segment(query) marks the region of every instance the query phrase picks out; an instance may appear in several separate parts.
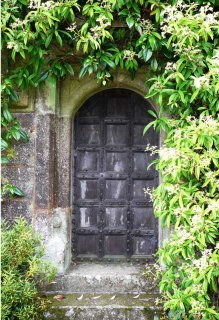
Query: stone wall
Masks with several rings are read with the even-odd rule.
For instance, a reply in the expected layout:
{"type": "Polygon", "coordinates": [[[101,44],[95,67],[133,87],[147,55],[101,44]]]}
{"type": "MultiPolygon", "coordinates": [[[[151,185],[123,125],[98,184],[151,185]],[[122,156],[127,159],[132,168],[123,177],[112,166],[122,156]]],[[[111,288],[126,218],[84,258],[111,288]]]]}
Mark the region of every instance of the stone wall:
{"type": "Polygon", "coordinates": [[[7,179],[10,183],[22,189],[25,194],[24,198],[17,197],[11,200],[3,201],[1,205],[2,213],[2,218],[6,217],[11,223],[17,216],[23,216],[30,222],[31,222],[34,210],[34,197],[35,189],[34,191],[35,179],[35,158],[36,136],[36,132],[35,115],[32,113],[25,114],[15,114],[24,129],[28,134],[29,138],[29,142],[25,143],[16,143],[15,148],[15,159],[11,161],[9,165],[2,167],[2,177],[7,179]]]}
{"type": "MultiPolygon", "coordinates": [[[[29,98],[24,96],[23,100],[27,103],[21,103],[21,108],[13,106],[16,115],[30,139],[28,143],[18,143],[15,147],[16,158],[7,167],[3,167],[2,175],[25,192],[25,198],[16,198],[2,203],[2,216],[6,218],[11,222],[18,216],[24,216],[34,227],[41,234],[46,247],[46,258],[50,260],[57,266],[59,273],[65,272],[71,261],[71,197],[73,184],[71,171],[73,158],[72,151],[72,128],[74,115],[83,103],[92,95],[104,89],[113,88],[126,88],[134,91],[143,96],[146,94],[145,79],[146,70],[140,70],[133,81],[127,73],[119,71],[114,75],[114,81],[105,87],[99,86],[93,76],[82,78],[69,78],[61,82],[47,81],[46,85],[35,93],[31,92],[29,98]]],[[[159,238],[160,244],[166,236],[166,232],[162,231],[159,238]]]]}

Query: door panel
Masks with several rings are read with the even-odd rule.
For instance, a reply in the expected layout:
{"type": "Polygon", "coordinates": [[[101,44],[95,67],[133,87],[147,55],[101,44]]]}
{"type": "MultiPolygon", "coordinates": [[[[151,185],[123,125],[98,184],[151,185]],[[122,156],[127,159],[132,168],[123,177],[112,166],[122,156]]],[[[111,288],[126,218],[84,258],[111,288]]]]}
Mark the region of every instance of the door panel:
{"type": "Polygon", "coordinates": [[[144,195],[143,188],[155,188],[158,183],[158,175],[154,167],[146,168],[155,157],[145,150],[147,144],[158,145],[159,137],[152,127],[144,137],[143,129],[152,119],[146,110],[151,109],[150,103],[135,93],[124,89],[111,89],[97,94],[88,100],[80,109],[74,121],[74,141],[73,214],[72,218],[73,224],[73,254],[78,260],[95,259],[103,260],[116,259],[141,260],[151,259],[152,255],[156,250],[158,239],[158,223],[153,214],[153,208],[149,198],[144,195]]]}

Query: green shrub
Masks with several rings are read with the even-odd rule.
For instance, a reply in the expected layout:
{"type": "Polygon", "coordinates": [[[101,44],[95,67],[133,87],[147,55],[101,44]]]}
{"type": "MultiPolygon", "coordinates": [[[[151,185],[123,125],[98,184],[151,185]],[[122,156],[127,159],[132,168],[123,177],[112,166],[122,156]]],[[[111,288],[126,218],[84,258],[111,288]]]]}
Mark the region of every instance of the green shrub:
{"type": "Polygon", "coordinates": [[[1,265],[2,271],[1,276],[2,286],[1,290],[2,298],[2,319],[38,320],[43,318],[43,313],[46,309],[47,303],[46,299],[40,294],[41,290],[45,285],[47,281],[51,281],[55,274],[55,269],[50,264],[45,262],[42,260],[43,250],[40,244],[40,237],[34,233],[32,228],[22,217],[16,220],[12,228],[4,221],[2,225],[2,258],[1,265]]]}
{"type": "MultiPolygon", "coordinates": [[[[147,98],[156,98],[160,109],[159,116],[145,128],[145,133],[151,125],[166,131],[167,135],[163,148],[158,152],[160,156],[156,167],[162,177],[162,182],[153,195],[155,214],[160,220],[162,225],[171,229],[172,233],[158,253],[160,260],[166,269],[161,275],[160,288],[164,295],[165,309],[169,311],[169,319],[208,320],[214,320],[219,319],[219,227],[219,98],[219,52],[218,48],[219,18],[218,10],[209,4],[189,3],[185,1],[176,1],[174,5],[166,6],[163,12],[163,20],[160,26],[161,34],[165,40],[167,48],[173,53],[172,58],[167,62],[163,72],[148,81],[150,87],[147,98]],[[165,117],[163,111],[179,120],[171,120],[165,117]]],[[[153,147],[148,147],[152,152],[156,152],[153,147]]],[[[144,192],[151,193],[150,189],[144,192]]]]}
{"type": "Polygon", "coordinates": [[[157,166],[162,176],[162,182],[154,193],[154,206],[156,216],[160,218],[162,225],[173,228],[170,239],[166,240],[159,252],[160,261],[166,266],[166,271],[163,272],[160,287],[164,295],[165,307],[169,311],[170,319],[181,319],[214,320],[219,319],[219,315],[216,299],[219,295],[219,192],[219,122],[210,116],[203,116],[198,119],[189,116],[184,123],[174,120],[170,121],[172,128],[168,135],[163,148],[157,151],[152,148],[152,152],[158,152],[160,156],[157,166]]]}

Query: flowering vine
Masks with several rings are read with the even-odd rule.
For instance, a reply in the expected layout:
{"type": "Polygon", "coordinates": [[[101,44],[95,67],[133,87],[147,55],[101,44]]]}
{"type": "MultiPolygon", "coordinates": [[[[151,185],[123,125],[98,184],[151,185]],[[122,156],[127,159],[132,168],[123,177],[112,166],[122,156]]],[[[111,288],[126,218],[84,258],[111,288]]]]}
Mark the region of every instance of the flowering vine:
{"type": "Polygon", "coordinates": [[[173,226],[173,230],[170,239],[166,240],[163,246],[159,251],[159,257],[167,269],[163,272],[160,287],[164,294],[165,305],[169,312],[170,319],[219,319],[218,309],[213,306],[213,300],[217,306],[218,297],[219,259],[219,232],[218,228],[219,222],[219,121],[210,116],[202,116],[198,119],[187,116],[186,125],[177,120],[170,121],[172,128],[167,137],[165,147],[160,150],[148,147],[148,151],[152,153],[159,153],[159,159],[156,165],[162,175],[162,182],[152,195],[154,201],[155,215],[159,217],[162,224],[168,227],[173,226]]]}

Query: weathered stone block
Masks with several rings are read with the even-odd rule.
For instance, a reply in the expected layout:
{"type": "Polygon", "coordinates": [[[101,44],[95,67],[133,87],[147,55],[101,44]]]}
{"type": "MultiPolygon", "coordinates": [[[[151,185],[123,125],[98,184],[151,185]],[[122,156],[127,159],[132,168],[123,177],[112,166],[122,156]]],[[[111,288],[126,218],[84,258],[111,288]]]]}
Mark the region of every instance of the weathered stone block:
{"type": "Polygon", "coordinates": [[[29,167],[6,166],[2,168],[2,176],[6,179],[13,185],[14,185],[19,188],[24,192],[26,201],[27,200],[32,200],[34,187],[34,169],[29,167]]]}
{"type": "Polygon", "coordinates": [[[31,89],[27,91],[20,91],[18,92],[19,96],[19,101],[11,103],[10,107],[11,111],[16,112],[33,112],[34,110],[34,106],[35,90],[33,89],[31,89]]]}
{"type": "Polygon", "coordinates": [[[17,165],[23,165],[31,167],[33,167],[35,163],[35,155],[34,151],[35,147],[35,139],[33,136],[33,134],[32,134],[28,136],[31,138],[30,139],[27,143],[23,142],[17,142],[14,147],[15,153],[14,151],[15,158],[11,160],[10,159],[10,164],[17,165]]]}
{"type": "Polygon", "coordinates": [[[3,202],[1,207],[2,211],[2,218],[6,220],[10,223],[13,223],[16,218],[23,217],[30,223],[31,223],[32,219],[32,206],[28,203],[21,199],[17,199],[19,200],[14,200],[3,202]]]}
{"type": "Polygon", "coordinates": [[[36,149],[36,171],[35,169],[36,177],[35,183],[36,195],[36,206],[39,208],[48,208],[53,206],[54,177],[55,159],[54,149],[55,145],[55,132],[54,128],[55,124],[54,115],[39,115],[37,118],[37,126],[36,149]]]}
{"type": "Polygon", "coordinates": [[[64,208],[70,206],[70,199],[71,193],[69,192],[70,188],[71,174],[71,136],[71,132],[72,122],[70,118],[66,117],[62,117],[58,119],[58,124],[59,130],[57,140],[57,147],[59,151],[57,154],[57,178],[56,185],[57,183],[56,191],[57,203],[58,207],[62,207],[64,208]]]}
{"type": "Polygon", "coordinates": [[[57,86],[56,79],[53,77],[48,77],[48,78],[44,84],[39,88],[36,91],[35,109],[38,114],[54,114],[56,110],[57,98],[57,86]]]}
{"type": "Polygon", "coordinates": [[[9,202],[7,201],[3,201],[1,204],[1,218],[3,219],[10,220],[11,216],[10,213],[10,209],[9,202]]]}
{"type": "Polygon", "coordinates": [[[70,208],[57,208],[53,211],[43,210],[36,210],[35,214],[34,223],[34,227],[37,232],[41,234],[42,239],[45,246],[46,250],[45,258],[53,264],[57,269],[58,274],[63,274],[69,266],[71,261],[71,225],[70,208]]]}
{"type": "Polygon", "coordinates": [[[28,166],[34,166],[35,162],[35,134],[36,130],[34,120],[34,114],[16,114],[16,116],[20,122],[21,124],[22,129],[26,132],[29,138],[29,142],[20,141],[16,142],[14,147],[15,151],[15,159],[11,160],[10,163],[13,164],[20,164],[28,166]]]}
{"type": "Polygon", "coordinates": [[[33,113],[14,113],[13,115],[18,119],[22,127],[23,128],[27,130],[28,131],[32,132],[35,128],[35,114],[33,113]]]}
{"type": "Polygon", "coordinates": [[[27,221],[31,223],[33,211],[32,205],[26,202],[22,201],[11,201],[10,205],[11,209],[11,216],[13,220],[16,218],[20,217],[24,217],[27,221]]]}

